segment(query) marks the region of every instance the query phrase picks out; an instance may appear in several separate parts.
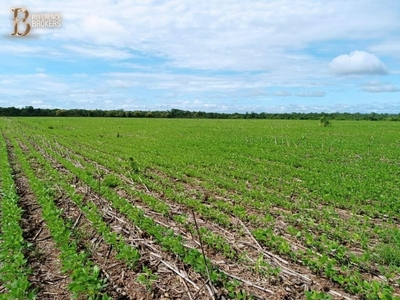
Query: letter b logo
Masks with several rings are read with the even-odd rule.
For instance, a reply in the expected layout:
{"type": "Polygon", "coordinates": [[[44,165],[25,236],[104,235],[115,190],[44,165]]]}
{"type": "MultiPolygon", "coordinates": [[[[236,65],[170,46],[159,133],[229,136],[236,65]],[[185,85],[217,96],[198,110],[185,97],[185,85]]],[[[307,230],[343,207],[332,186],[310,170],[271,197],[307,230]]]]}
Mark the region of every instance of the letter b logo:
{"type": "Polygon", "coordinates": [[[14,8],[10,10],[12,10],[14,14],[14,32],[11,34],[14,36],[25,36],[30,33],[31,26],[27,21],[29,14],[28,10],[27,10],[23,8],[14,8]],[[26,28],[25,32],[21,33],[18,32],[18,25],[21,20],[26,26],[26,28]],[[24,15],[25,16],[21,19],[18,19],[18,13],[21,11],[24,15]]]}

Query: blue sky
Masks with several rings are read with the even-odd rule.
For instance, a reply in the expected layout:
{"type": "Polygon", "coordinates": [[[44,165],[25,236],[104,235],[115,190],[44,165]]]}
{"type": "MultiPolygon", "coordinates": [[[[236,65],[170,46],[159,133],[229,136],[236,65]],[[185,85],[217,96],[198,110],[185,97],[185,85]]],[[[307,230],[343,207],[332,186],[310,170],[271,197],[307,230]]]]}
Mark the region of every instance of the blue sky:
{"type": "Polygon", "coordinates": [[[163,1],[159,0],[121,1],[114,0],[53,2],[40,0],[15,2],[6,0],[0,4],[0,106],[55,108],[115,109],[134,110],[169,110],[173,108],[196,111],[235,112],[365,112],[400,113],[400,0],[337,0],[333,1],[303,0],[281,0],[257,1],[245,0],[163,1]],[[33,28],[27,37],[11,37],[13,29],[12,7],[24,7],[31,13],[60,13],[63,25],[59,28],[33,28]]]}

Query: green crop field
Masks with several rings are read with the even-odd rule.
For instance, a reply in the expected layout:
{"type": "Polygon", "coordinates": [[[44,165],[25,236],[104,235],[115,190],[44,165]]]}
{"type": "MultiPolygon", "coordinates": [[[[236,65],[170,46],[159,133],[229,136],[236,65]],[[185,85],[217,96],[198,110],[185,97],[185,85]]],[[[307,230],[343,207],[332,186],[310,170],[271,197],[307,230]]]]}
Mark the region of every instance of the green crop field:
{"type": "Polygon", "coordinates": [[[0,119],[1,192],[0,209],[0,299],[50,299],[57,294],[60,299],[372,299],[400,299],[400,122],[332,121],[332,126],[324,127],[317,121],[273,120],[216,120],[29,117],[0,119]]]}

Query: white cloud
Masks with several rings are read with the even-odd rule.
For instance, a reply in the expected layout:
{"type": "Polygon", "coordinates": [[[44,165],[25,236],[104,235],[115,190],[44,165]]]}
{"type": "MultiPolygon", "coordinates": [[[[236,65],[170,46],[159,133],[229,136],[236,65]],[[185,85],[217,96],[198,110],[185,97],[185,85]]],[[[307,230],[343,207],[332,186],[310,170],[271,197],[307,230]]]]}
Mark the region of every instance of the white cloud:
{"type": "Polygon", "coordinates": [[[65,45],[64,48],[68,50],[72,51],[78,54],[79,55],[90,58],[102,58],[110,60],[117,60],[130,58],[133,56],[128,51],[120,50],[114,48],[108,47],[95,47],[87,45],[88,46],[86,46],[65,45]]]}
{"type": "Polygon", "coordinates": [[[84,73],[76,73],[72,74],[72,77],[81,78],[88,78],[89,76],[88,74],[84,73]]]}
{"type": "Polygon", "coordinates": [[[36,46],[35,44],[26,44],[11,42],[7,40],[2,44],[0,46],[0,53],[9,54],[19,55],[24,56],[34,56],[38,55],[43,56],[43,55],[48,57],[51,56],[60,56],[61,52],[51,47],[36,46]]]}
{"type": "Polygon", "coordinates": [[[45,73],[39,72],[35,74],[37,75],[36,76],[39,78],[47,78],[48,77],[45,73]]]}
{"type": "Polygon", "coordinates": [[[363,51],[355,50],[348,55],[346,54],[341,55],[333,59],[330,65],[331,70],[337,75],[384,75],[388,73],[386,66],[373,54],[363,51]]]}
{"type": "Polygon", "coordinates": [[[313,91],[311,92],[300,92],[296,93],[296,96],[301,97],[324,97],[326,93],[327,92],[321,91],[313,91]]]}
{"type": "MultiPolygon", "coordinates": [[[[82,20],[82,27],[85,31],[89,32],[93,32],[97,33],[91,37],[93,38],[98,45],[112,45],[120,40],[121,38],[126,32],[128,28],[124,27],[118,18],[111,19],[108,17],[99,16],[95,15],[89,15],[82,20]]],[[[110,14],[113,18],[112,14],[110,14]]]]}
{"type": "MultiPolygon", "coordinates": [[[[301,75],[302,70],[298,70],[272,73],[262,72],[254,74],[243,73],[232,75],[203,75],[187,73],[178,73],[168,72],[155,68],[155,70],[146,72],[139,71],[129,72],[112,72],[100,74],[108,79],[108,84],[129,87],[141,87],[152,90],[165,90],[182,93],[237,92],[238,97],[253,98],[269,95],[274,95],[266,90],[268,88],[278,86],[283,88],[300,87],[319,89],[326,85],[317,82],[317,75],[301,75]],[[246,92],[241,92],[238,90],[246,90],[246,92]]],[[[285,93],[277,92],[277,96],[285,96],[285,93]]],[[[221,96],[217,94],[216,98],[221,96]]]]}
{"type": "Polygon", "coordinates": [[[400,41],[395,39],[390,39],[390,40],[371,46],[369,49],[374,52],[379,54],[391,56],[395,57],[400,58],[400,41]]]}
{"type": "Polygon", "coordinates": [[[0,84],[3,85],[9,85],[14,83],[13,80],[9,80],[5,79],[6,80],[0,80],[0,84]]]}
{"type": "Polygon", "coordinates": [[[110,85],[109,86],[117,88],[129,88],[132,86],[126,81],[120,80],[116,79],[118,80],[109,80],[106,82],[110,85]]]}
{"type": "Polygon", "coordinates": [[[75,89],[71,91],[66,95],[71,96],[79,96],[79,97],[83,95],[103,95],[108,93],[108,91],[103,89],[81,89],[83,90],[77,89],[75,89]]]}
{"type": "Polygon", "coordinates": [[[263,87],[264,83],[260,82],[256,84],[246,76],[206,76],[182,74],[160,73],[131,72],[131,73],[112,72],[103,74],[105,76],[109,78],[108,83],[111,84],[117,84],[120,86],[139,86],[154,90],[166,90],[190,93],[190,92],[227,91],[231,91],[243,88],[252,88],[263,87]]]}
{"type": "Polygon", "coordinates": [[[362,90],[369,93],[376,93],[395,92],[400,92],[400,88],[393,85],[389,83],[384,83],[376,81],[372,81],[362,85],[362,90]]]}
{"type": "Polygon", "coordinates": [[[397,102],[378,102],[369,104],[363,103],[357,103],[353,104],[343,103],[331,103],[328,105],[310,105],[292,104],[277,106],[270,106],[263,110],[270,112],[279,112],[283,113],[298,112],[322,112],[333,113],[338,112],[361,113],[369,113],[373,112],[380,113],[392,113],[397,114],[400,110],[400,104],[397,102]]]}
{"type": "Polygon", "coordinates": [[[283,97],[287,97],[292,95],[292,93],[291,92],[283,91],[278,91],[273,93],[274,96],[283,97]]]}

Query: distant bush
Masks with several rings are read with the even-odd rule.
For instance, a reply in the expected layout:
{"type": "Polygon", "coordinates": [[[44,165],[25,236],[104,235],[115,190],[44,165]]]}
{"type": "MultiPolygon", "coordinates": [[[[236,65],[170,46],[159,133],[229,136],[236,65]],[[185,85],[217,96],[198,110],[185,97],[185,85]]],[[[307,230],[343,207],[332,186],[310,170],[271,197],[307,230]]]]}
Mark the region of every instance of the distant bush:
{"type": "Polygon", "coordinates": [[[331,126],[331,124],[329,120],[326,116],[322,116],[320,119],[320,126],[326,127],[331,126]]]}

